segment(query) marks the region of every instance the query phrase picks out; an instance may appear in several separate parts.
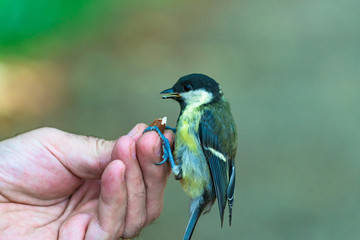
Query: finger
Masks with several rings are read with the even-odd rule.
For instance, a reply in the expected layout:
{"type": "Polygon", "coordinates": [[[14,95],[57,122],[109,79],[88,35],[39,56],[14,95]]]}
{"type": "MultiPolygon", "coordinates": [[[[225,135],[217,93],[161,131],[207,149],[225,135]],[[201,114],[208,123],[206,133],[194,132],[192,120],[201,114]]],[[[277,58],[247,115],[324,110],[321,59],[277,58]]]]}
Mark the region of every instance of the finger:
{"type": "Polygon", "coordinates": [[[121,235],[124,228],[127,204],[127,195],[125,181],[125,165],[119,160],[113,160],[104,171],[101,183],[101,193],[100,193],[98,210],[97,214],[93,218],[90,223],[87,230],[85,239],[99,239],[103,240],[116,238],[119,234],[121,235]]]}
{"type": "MultiPolygon", "coordinates": [[[[61,163],[75,175],[81,178],[89,179],[100,178],[105,168],[111,161],[110,157],[115,141],[108,141],[94,137],[77,135],[69,133],[53,128],[42,128],[34,131],[38,131],[47,138],[49,143],[47,147],[50,152],[57,157],[61,163]]],[[[143,123],[139,123],[127,134],[132,137],[136,141],[140,138],[147,125],[143,123]]]]}
{"type": "MultiPolygon", "coordinates": [[[[146,189],[146,201],[147,215],[146,224],[148,224],[159,216],[162,210],[163,204],[163,195],[167,180],[170,173],[170,168],[168,163],[163,164],[159,166],[154,164],[161,161],[162,149],[161,140],[156,132],[149,132],[142,135],[142,136],[137,143],[136,147],[137,149],[137,155],[140,166],[142,170],[144,181],[146,189]]],[[[170,131],[165,131],[165,137],[172,143],[174,139],[174,134],[170,131]]]]}
{"type": "Polygon", "coordinates": [[[146,219],[146,200],[145,187],[142,174],[140,167],[136,158],[135,145],[135,141],[129,136],[122,136],[116,143],[112,155],[112,159],[121,159],[126,166],[125,180],[127,192],[128,201],[127,210],[125,224],[125,230],[122,237],[126,238],[130,238],[135,237],[144,224],[146,219]]]}
{"type": "Polygon", "coordinates": [[[72,134],[53,128],[41,128],[31,132],[34,136],[39,138],[47,149],[53,155],[69,170],[74,174],[79,177],[87,179],[99,179],[101,176],[105,168],[109,163],[111,159],[111,153],[115,142],[97,138],[72,134]]]}
{"type": "Polygon", "coordinates": [[[143,123],[139,123],[134,126],[134,127],[127,135],[133,138],[136,143],[138,140],[142,135],[144,131],[144,130],[149,126],[143,123]]]}

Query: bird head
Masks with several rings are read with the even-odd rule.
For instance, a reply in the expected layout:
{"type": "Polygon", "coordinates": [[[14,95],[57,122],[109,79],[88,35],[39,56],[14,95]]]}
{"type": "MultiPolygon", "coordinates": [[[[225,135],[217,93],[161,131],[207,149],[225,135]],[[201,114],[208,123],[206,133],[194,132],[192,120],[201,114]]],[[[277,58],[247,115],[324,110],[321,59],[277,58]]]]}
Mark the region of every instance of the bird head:
{"type": "Polygon", "coordinates": [[[216,101],[220,99],[222,95],[221,87],[219,85],[215,80],[205,75],[201,74],[190,74],[180,78],[174,85],[173,87],[165,90],[159,94],[165,94],[161,99],[173,99],[179,102],[182,109],[188,106],[196,107],[216,101]]]}

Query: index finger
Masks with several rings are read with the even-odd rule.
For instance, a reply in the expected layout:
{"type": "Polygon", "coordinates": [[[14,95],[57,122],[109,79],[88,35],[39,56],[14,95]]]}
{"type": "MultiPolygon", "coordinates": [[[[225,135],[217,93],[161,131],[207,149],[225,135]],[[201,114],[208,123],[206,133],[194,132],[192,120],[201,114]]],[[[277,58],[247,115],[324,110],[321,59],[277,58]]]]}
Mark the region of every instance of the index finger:
{"type": "MultiPolygon", "coordinates": [[[[169,164],[165,163],[161,166],[153,164],[161,162],[162,157],[162,147],[161,140],[159,136],[156,132],[151,131],[146,133],[141,136],[136,145],[137,153],[137,157],[141,167],[143,175],[146,191],[146,199],[147,217],[146,222],[147,224],[158,217],[162,211],[163,203],[163,195],[167,180],[171,170],[169,164]]],[[[174,136],[173,132],[169,131],[165,131],[164,135],[169,141],[171,145],[174,140],[174,136]]]]}

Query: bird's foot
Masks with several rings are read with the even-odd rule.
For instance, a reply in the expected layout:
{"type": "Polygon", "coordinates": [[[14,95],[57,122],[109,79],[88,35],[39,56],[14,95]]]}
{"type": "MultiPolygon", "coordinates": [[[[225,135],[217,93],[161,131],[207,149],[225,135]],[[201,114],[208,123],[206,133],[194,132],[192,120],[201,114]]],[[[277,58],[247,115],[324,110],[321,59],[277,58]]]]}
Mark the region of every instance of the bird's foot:
{"type": "Polygon", "coordinates": [[[157,165],[161,165],[165,163],[167,161],[169,161],[172,169],[172,171],[176,177],[177,179],[177,176],[182,175],[181,173],[181,169],[175,163],[174,158],[172,153],[170,144],[168,140],[164,135],[159,129],[157,126],[153,126],[145,129],[143,133],[151,131],[156,131],[160,137],[162,142],[163,153],[162,158],[163,159],[161,162],[157,163],[154,164],[157,165]]]}
{"type": "Polygon", "coordinates": [[[166,131],[167,130],[171,130],[175,135],[176,133],[176,128],[172,128],[168,126],[165,126],[166,131]]]}

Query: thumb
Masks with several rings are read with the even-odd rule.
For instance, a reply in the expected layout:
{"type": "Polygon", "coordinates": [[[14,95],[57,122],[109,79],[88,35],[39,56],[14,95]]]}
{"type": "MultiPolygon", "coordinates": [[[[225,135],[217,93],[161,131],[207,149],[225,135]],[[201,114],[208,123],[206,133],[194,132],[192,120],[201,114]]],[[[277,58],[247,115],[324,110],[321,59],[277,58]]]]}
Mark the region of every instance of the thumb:
{"type": "Polygon", "coordinates": [[[95,137],[83,136],[69,133],[53,128],[41,128],[33,131],[33,134],[36,134],[48,150],[70,171],[75,175],[81,178],[88,179],[100,179],[104,170],[111,160],[111,155],[115,142],[97,138],[95,137]]]}

